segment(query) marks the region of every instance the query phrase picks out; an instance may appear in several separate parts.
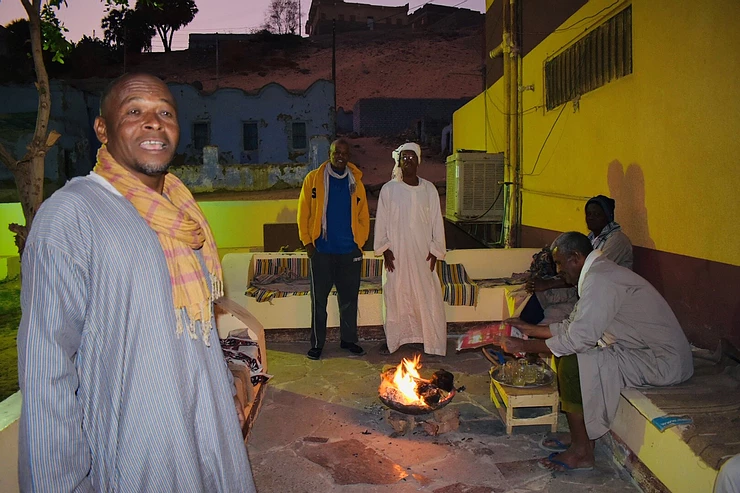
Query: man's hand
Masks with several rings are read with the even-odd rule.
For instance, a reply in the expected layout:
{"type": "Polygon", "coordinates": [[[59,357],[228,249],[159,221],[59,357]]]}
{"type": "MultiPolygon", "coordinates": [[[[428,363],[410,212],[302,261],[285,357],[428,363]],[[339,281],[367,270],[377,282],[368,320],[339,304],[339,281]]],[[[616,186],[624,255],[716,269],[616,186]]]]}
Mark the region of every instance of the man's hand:
{"type": "Polygon", "coordinates": [[[430,252],[427,257],[426,260],[429,261],[430,265],[430,271],[432,271],[433,273],[436,264],[437,258],[437,257],[430,252]]]}
{"type": "Polygon", "coordinates": [[[514,326],[518,328],[519,327],[523,324],[526,324],[518,317],[512,317],[504,320],[503,323],[514,326]]]}
{"type": "Polygon", "coordinates": [[[525,283],[525,288],[528,293],[532,293],[549,289],[549,283],[543,279],[537,278],[531,278],[525,283]]]}
{"type": "Polygon", "coordinates": [[[548,325],[538,325],[525,322],[517,317],[505,319],[504,323],[511,325],[519,329],[524,334],[531,338],[546,339],[552,337],[552,334],[548,325]]]}
{"type": "Polygon", "coordinates": [[[501,337],[500,344],[504,351],[511,354],[525,352],[525,343],[524,339],[503,336],[505,337],[501,337]]]}
{"type": "Polygon", "coordinates": [[[314,244],[310,243],[305,246],[306,248],[307,255],[310,259],[315,254],[316,250],[314,244]]]}
{"type": "Polygon", "coordinates": [[[237,397],[235,395],[234,397],[234,401],[236,412],[238,419],[240,427],[240,429],[243,429],[246,421],[244,414],[243,409],[237,397]]]}
{"type": "Polygon", "coordinates": [[[561,288],[570,286],[560,277],[556,277],[551,279],[545,280],[538,278],[532,278],[528,279],[525,285],[525,290],[529,293],[544,291],[551,289],[561,288]]]}
{"type": "Polygon", "coordinates": [[[384,259],[384,263],[385,267],[389,272],[393,272],[395,268],[394,263],[395,258],[393,252],[389,249],[383,252],[384,259]]]}

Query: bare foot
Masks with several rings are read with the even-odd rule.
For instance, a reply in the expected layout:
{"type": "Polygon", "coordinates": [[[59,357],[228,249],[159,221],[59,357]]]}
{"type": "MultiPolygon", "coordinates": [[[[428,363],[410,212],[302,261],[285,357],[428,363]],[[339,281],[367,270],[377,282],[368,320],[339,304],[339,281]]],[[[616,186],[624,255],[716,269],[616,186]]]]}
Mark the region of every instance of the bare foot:
{"type": "Polygon", "coordinates": [[[552,471],[559,472],[583,470],[592,470],[594,465],[594,459],[593,450],[577,450],[572,446],[566,451],[558,454],[553,452],[549,457],[540,460],[541,467],[545,468],[552,471]]]}
{"type": "Polygon", "coordinates": [[[571,444],[571,438],[570,433],[548,433],[540,442],[540,447],[541,449],[553,452],[561,452],[567,450],[571,444]]]}

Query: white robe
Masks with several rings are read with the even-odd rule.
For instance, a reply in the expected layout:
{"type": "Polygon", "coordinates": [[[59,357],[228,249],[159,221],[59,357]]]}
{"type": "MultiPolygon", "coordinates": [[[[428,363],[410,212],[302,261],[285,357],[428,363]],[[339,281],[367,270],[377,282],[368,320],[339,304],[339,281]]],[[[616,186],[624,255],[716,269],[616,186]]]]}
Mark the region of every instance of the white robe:
{"type": "Polygon", "coordinates": [[[621,389],[626,387],[675,385],[686,380],[694,373],[690,346],[673,312],[665,300],[650,283],[630,270],[614,263],[596,249],[587,258],[580,277],[578,288],[580,298],[569,318],[561,322],[549,324],[553,337],[545,342],[556,357],[577,353],[586,429],[591,439],[596,439],[607,432],[616,414],[621,389]]]}
{"type": "Polygon", "coordinates": [[[444,226],[441,213],[439,195],[434,185],[426,180],[419,178],[419,185],[411,186],[401,181],[392,181],[385,184],[381,190],[376,214],[374,244],[375,255],[380,255],[390,248],[395,258],[393,273],[383,269],[384,325],[388,348],[392,353],[404,344],[423,342],[425,354],[446,355],[446,325],[443,296],[438,276],[430,269],[427,257],[430,252],[441,260],[446,253],[444,226]]]}

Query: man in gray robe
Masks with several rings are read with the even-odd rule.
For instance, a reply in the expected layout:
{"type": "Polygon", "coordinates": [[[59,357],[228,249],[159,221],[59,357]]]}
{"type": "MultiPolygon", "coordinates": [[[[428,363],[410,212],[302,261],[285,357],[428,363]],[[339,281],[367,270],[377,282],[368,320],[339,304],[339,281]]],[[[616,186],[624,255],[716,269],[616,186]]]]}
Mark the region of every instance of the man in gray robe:
{"type": "Polygon", "coordinates": [[[686,380],[694,373],[690,346],[675,316],[665,300],[650,283],[630,270],[614,263],[598,250],[594,250],[588,238],[581,233],[569,232],[558,237],[553,245],[553,257],[559,272],[568,283],[577,286],[580,298],[569,318],[561,322],[543,326],[514,321],[524,334],[534,338],[529,340],[506,338],[502,344],[507,352],[553,353],[558,359],[558,377],[562,407],[567,416],[571,435],[571,444],[568,449],[541,461],[542,466],[555,471],[591,469],[594,463],[593,441],[607,432],[616,414],[621,389],[626,387],[675,385],[686,380]]]}
{"type": "Polygon", "coordinates": [[[96,119],[95,131],[102,144],[95,171],[86,177],[73,179],[43,204],[33,223],[22,259],[22,319],[18,334],[19,383],[23,397],[19,435],[19,480],[21,491],[54,492],[251,492],[255,490],[233,396],[234,390],[213,323],[212,302],[220,290],[220,264],[212,234],[195,201],[179,179],[166,173],[180,138],[177,111],[171,92],[161,80],[146,74],[128,74],[114,81],[101,97],[101,116],[96,119]],[[177,303],[188,298],[197,303],[177,303]]]}

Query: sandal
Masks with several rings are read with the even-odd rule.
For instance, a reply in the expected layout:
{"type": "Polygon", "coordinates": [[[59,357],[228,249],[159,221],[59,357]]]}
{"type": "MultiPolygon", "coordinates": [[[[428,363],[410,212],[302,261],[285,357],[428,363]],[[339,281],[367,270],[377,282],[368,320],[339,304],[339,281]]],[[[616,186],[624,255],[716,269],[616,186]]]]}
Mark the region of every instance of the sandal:
{"type": "Polygon", "coordinates": [[[562,442],[558,439],[554,437],[548,436],[543,437],[539,443],[539,448],[546,451],[551,452],[562,452],[568,449],[570,445],[562,442]]]}
{"type": "Polygon", "coordinates": [[[554,473],[561,472],[582,472],[591,471],[595,468],[593,466],[577,467],[572,467],[565,463],[554,458],[559,454],[556,452],[554,452],[545,459],[538,460],[538,466],[542,469],[544,469],[554,473]],[[562,469],[559,470],[550,468],[546,465],[547,461],[548,462],[562,469]]]}

